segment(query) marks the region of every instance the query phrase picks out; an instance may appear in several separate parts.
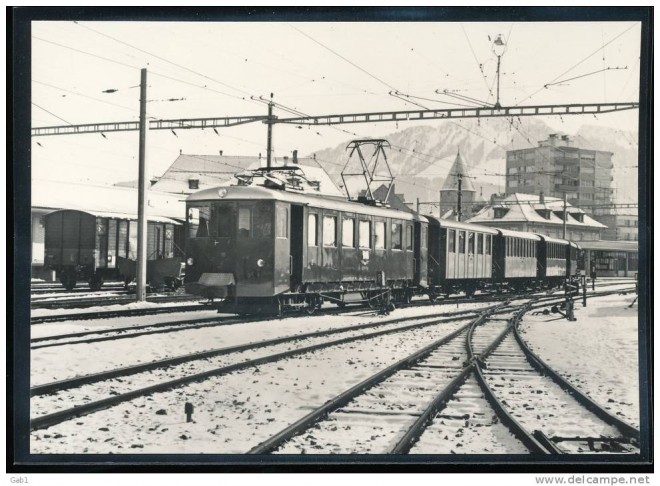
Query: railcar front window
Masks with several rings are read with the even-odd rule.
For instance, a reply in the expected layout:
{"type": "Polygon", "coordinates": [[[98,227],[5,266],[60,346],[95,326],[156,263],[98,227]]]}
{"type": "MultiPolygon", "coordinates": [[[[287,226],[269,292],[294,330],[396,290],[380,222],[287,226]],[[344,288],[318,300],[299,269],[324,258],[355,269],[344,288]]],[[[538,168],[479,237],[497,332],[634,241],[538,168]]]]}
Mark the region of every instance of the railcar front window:
{"type": "Polygon", "coordinates": [[[288,238],[289,229],[288,216],[288,208],[284,207],[278,206],[276,212],[276,218],[277,220],[276,224],[277,228],[276,230],[277,232],[276,236],[279,238],[288,238]]]}
{"type": "Polygon", "coordinates": [[[465,252],[465,239],[466,239],[465,235],[465,231],[459,231],[459,236],[458,240],[459,248],[459,253],[464,254],[465,252]]]}
{"type": "Polygon", "coordinates": [[[482,234],[477,234],[477,254],[482,255],[483,253],[483,243],[484,235],[482,234]]]}
{"type": "Polygon", "coordinates": [[[468,254],[474,254],[475,248],[475,234],[472,232],[468,232],[468,254]]]}
{"type": "Polygon", "coordinates": [[[491,254],[491,235],[486,235],[486,254],[489,255],[491,254]]]}
{"type": "MultiPolygon", "coordinates": [[[[413,230],[412,226],[407,225],[409,226],[406,226],[406,249],[408,250],[412,250],[413,248],[413,230]]],[[[425,233],[426,229],[423,225],[422,228],[422,244],[424,244],[425,240],[425,233]]]]}
{"type": "Polygon", "coordinates": [[[242,207],[238,211],[238,238],[250,238],[251,234],[252,218],[252,213],[251,208],[242,207]]]}
{"type": "Polygon", "coordinates": [[[209,236],[223,237],[228,238],[232,236],[233,230],[233,223],[235,220],[233,216],[233,207],[229,204],[214,204],[211,209],[211,217],[209,231],[209,236]]]}

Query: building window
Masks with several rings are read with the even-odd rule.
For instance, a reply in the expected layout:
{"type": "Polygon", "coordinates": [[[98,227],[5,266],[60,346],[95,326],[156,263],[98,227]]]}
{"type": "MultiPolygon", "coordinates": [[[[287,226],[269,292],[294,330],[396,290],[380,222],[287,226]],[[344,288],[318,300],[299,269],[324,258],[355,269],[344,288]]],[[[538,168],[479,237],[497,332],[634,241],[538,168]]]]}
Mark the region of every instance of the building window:
{"type": "Polygon", "coordinates": [[[371,248],[371,221],[359,221],[359,248],[371,248]]]}
{"type": "Polygon", "coordinates": [[[315,214],[308,214],[308,246],[318,246],[318,224],[317,226],[318,216],[315,214]]]}
{"type": "Polygon", "coordinates": [[[354,232],[354,218],[344,218],[342,224],[342,245],[346,247],[351,247],[352,249],[355,245],[354,232]]]}
{"type": "Polygon", "coordinates": [[[324,216],[323,221],[323,245],[327,247],[337,247],[337,218],[333,216],[324,216]]]}
{"type": "Polygon", "coordinates": [[[402,232],[402,228],[403,230],[402,224],[398,223],[392,223],[392,249],[399,250],[403,249],[402,232]]]}
{"type": "Polygon", "coordinates": [[[194,190],[200,189],[199,188],[199,180],[197,179],[189,179],[188,181],[189,189],[194,190]]]}
{"type": "Polygon", "coordinates": [[[385,249],[386,244],[385,240],[386,226],[386,222],[375,222],[375,241],[374,245],[375,249],[385,249]]]}

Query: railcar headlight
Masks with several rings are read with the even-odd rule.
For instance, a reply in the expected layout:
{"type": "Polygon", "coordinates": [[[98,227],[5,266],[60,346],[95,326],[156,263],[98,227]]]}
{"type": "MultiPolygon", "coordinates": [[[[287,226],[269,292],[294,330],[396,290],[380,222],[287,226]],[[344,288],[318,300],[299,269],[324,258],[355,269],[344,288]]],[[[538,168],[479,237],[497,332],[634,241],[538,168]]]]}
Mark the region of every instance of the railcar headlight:
{"type": "Polygon", "coordinates": [[[218,195],[220,198],[224,198],[227,194],[227,192],[228,192],[226,188],[222,188],[218,190],[218,195]]]}
{"type": "Polygon", "coordinates": [[[258,259],[256,263],[258,267],[262,268],[263,267],[265,266],[265,261],[262,259],[258,259]]]}
{"type": "Polygon", "coordinates": [[[187,258],[186,263],[188,266],[192,266],[194,263],[194,259],[192,257],[188,257],[190,258],[187,258]]]}

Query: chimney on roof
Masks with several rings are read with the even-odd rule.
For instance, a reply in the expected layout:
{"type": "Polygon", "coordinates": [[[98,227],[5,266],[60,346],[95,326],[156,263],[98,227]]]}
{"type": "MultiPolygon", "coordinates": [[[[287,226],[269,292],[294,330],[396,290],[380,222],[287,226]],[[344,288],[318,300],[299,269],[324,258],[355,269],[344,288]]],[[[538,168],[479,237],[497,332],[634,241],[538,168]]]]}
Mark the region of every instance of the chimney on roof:
{"type": "Polygon", "coordinates": [[[182,149],[180,149],[180,156],[182,153],[182,149]]]}
{"type": "Polygon", "coordinates": [[[542,205],[544,202],[544,195],[543,191],[541,191],[539,197],[539,201],[542,205]]]}
{"type": "Polygon", "coordinates": [[[316,160],[316,154],[314,152],[313,156],[313,159],[316,160]]]}
{"type": "Polygon", "coordinates": [[[293,150],[293,163],[295,166],[298,162],[298,150],[293,150]]]}
{"type": "Polygon", "coordinates": [[[284,166],[288,166],[288,162],[289,158],[288,156],[284,156],[283,159],[284,162],[283,163],[284,166]]]}
{"type": "Polygon", "coordinates": [[[220,150],[219,153],[220,156],[223,156],[223,150],[220,150]]]}
{"type": "Polygon", "coordinates": [[[260,152],[258,158],[259,156],[259,160],[261,160],[262,156],[262,155],[260,152]]]}

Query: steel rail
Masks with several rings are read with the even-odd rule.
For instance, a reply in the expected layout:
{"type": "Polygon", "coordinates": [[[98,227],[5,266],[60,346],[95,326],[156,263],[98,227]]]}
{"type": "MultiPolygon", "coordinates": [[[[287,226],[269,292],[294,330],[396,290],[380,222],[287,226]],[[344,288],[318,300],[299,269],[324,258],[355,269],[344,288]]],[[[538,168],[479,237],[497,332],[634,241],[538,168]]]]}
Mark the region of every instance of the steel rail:
{"type": "Polygon", "coordinates": [[[621,432],[624,437],[640,440],[640,431],[626,422],[614,416],[577,388],[544,362],[539,356],[530,349],[519,333],[518,321],[513,328],[515,338],[519,345],[523,351],[528,362],[541,374],[549,377],[558,385],[589,411],[608,424],[614,426],[621,432]]]}
{"type": "Polygon", "coordinates": [[[195,360],[202,359],[280,344],[305,339],[365,329],[372,327],[380,327],[408,321],[414,319],[422,319],[422,324],[432,321],[432,323],[452,322],[454,317],[473,314],[477,314],[478,311],[458,311],[454,313],[445,314],[446,319],[429,318],[431,321],[425,321],[421,318],[402,318],[392,319],[375,323],[369,323],[343,328],[328,329],[324,330],[250,343],[185,355],[116,369],[35,386],[30,389],[30,396],[36,396],[55,392],[118,377],[175,365],[195,360]]]}
{"type": "MultiPolygon", "coordinates": [[[[468,363],[461,371],[430,403],[424,411],[415,421],[404,435],[392,449],[391,454],[406,454],[419,439],[426,429],[432,422],[433,418],[446,404],[473,371],[479,372],[479,366],[501,343],[511,331],[512,323],[522,311],[512,318],[506,328],[480,354],[476,355],[472,345],[472,338],[476,325],[469,328],[466,338],[466,347],[468,355],[468,363]]],[[[512,431],[532,453],[547,453],[546,449],[540,445],[538,441],[531,436],[511,417],[507,414],[503,414],[501,410],[491,402],[493,408],[502,421],[507,424],[512,431]]]]}
{"type": "MultiPolygon", "coordinates": [[[[32,299],[30,305],[34,309],[59,309],[82,308],[87,308],[102,305],[119,305],[128,303],[132,303],[135,301],[134,297],[128,296],[112,296],[102,297],[95,297],[75,298],[60,300],[48,300],[52,298],[32,299]]],[[[154,296],[147,298],[147,302],[158,303],[183,302],[199,300],[194,297],[186,295],[173,295],[171,296],[154,296]]]]}
{"type": "Polygon", "coordinates": [[[224,375],[240,370],[273,362],[290,357],[320,350],[326,348],[395,333],[437,325],[438,321],[444,320],[433,319],[428,322],[408,325],[369,333],[356,336],[351,336],[274,354],[225,366],[179,378],[97,401],[83,404],[72,408],[33,418],[30,422],[31,430],[43,429],[70,419],[90,414],[139,397],[176,388],[180,386],[210,378],[224,375]]]}
{"type": "Polygon", "coordinates": [[[414,365],[431,354],[435,350],[458,336],[467,330],[481,322],[486,318],[489,312],[484,312],[475,319],[448,335],[434,342],[371,376],[340,394],[300,419],[251,449],[246,453],[251,454],[266,454],[276,450],[287,441],[309,428],[332,412],[345,405],[357,396],[376,385],[382,382],[400,370],[414,365]]]}
{"type": "Polygon", "coordinates": [[[496,346],[490,346],[486,351],[481,354],[479,358],[474,360],[475,365],[475,375],[486,398],[500,419],[510,430],[532,453],[545,454],[553,453],[523,427],[507,410],[488,385],[481,368],[484,359],[491,354],[506,336],[510,333],[517,323],[528,310],[530,306],[526,305],[512,318],[507,328],[502,334],[496,346]]]}
{"type": "Polygon", "coordinates": [[[179,312],[187,312],[205,310],[210,310],[209,306],[205,304],[192,304],[184,306],[172,306],[152,308],[130,309],[121,309],[106,311],[84,312],[68,314],[61,314],[38,316],[32,316],[30,319],[30,324],[40,324],[50,322],[99,319],[104,319],[118,317],[130,317],[179,312]]]}

